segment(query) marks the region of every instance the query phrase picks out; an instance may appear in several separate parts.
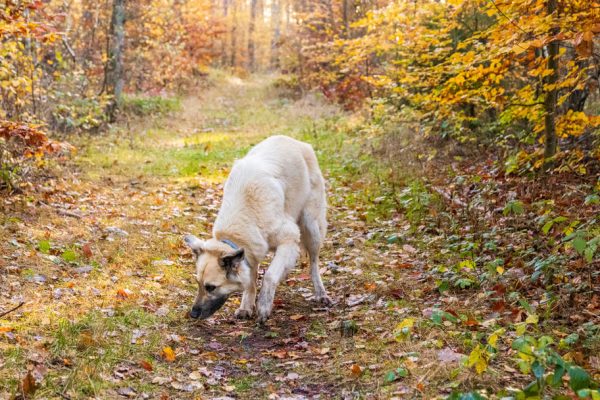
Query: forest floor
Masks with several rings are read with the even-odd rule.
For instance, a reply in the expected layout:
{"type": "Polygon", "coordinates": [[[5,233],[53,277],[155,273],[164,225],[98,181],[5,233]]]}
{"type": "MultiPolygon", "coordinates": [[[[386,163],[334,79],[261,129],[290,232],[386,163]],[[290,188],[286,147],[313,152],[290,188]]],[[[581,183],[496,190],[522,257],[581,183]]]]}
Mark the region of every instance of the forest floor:
{"type": "Polygon", "coordinates": [[[495,332],[497,312],[481,306],[489,294],[473,291],[440,293],[426,272],[432,262],[410,236],[410,223],[399,213],[378,213],[377,178],[357,175],[356,163],[360,163],[359,141],[344,128],[352,126],[352,117],[312,96],[297,100],[281,98],[273,89],[271,77],[254,77],[244,80],[222,76],[195,97],[183,98],[179,112],[164,116],[134,118],[113,128],[109,134],[72,140],[79,151],[68,161],[51,166],[49,175],[36,191],[3,199],[3,219],[0,223],[0,313],[24,302],[20,308],[0,318],[0,398],[29,397],[74,399],[95,398],[225,399],[230,398],[444,398],[454,389],[522,387],[528,380],[500,356],[483,376],[464,363],[472,348],[470,338],[481,332],[495,332]],[[234,159],[242,156],[250,147],[271,134],[285,134],[313,143],[329,185],[329,230],[321,258],[324,283],[335,303],[331,308],[318,308],[308,300],[313,290],[306,265],[299,266],[278,289],[273,314],[265,327],[233,317],[240,297],[231,298],[211,319],[199,321],[187,317],[196,293],[192,255],[181,240],[186,232],[206,238],[219,208],[222,186],[234,159]],[[435,320],[437,308],[451,310],[435,320]]]}

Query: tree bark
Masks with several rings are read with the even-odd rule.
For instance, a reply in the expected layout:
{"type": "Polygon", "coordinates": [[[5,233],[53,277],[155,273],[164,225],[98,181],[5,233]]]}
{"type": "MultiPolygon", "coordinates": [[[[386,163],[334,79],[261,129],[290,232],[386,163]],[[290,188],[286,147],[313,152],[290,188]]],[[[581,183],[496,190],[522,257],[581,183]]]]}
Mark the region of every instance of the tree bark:
{"type": "Polygon", "coordinates": [[[272,69],[278,69],[280,65],[279,60],[279,48],[281,37],[281,0],[272,0],[271,5],[271,17],[272,33],[271,44],[270,65],[272,69]]]}
{"type": "Polygon", "coordinates": [[[344,31],[345,38],[349,38],[349,30],[350,32],[349,23],[350,19],[349,0],[342,0],[342,12],[344,31]]]}
{"type": "Polygon", "coordinates": [[[250,16],[248,32],[248,68],[251,72],[255,71],[256,66],[255,41],[255,30],[256,22],[257,6],[258,0],[250,0],[250,16]]]}
{"type": "Polygon", "coordinates": [[[123,68],[123,56],[125,40],[124,24],[125,20],[125,0],[113,0],[112,16],[110,27],[110,37],[111,43],[109,47],[108,61],[106,66],[107,70],[107,93],[113,97],[108,108],[108,116],[110,121],[113,122],[116,120],[116,114],[120,103],[124,85],[123,68]]]}
{"type": "MultiPolygon", "coordinates": [[[[556,38],[559,32],[559,27],[552,27],[550,33],[552,40],[548,45],[547,69],[552,72],[546,78],[544,82],[547,88],[544,104],[545,112],[545,138],[544,161],[544,169],[548,172],[553,166],[553,159],[557,151],[557,147],[558,141],[556,131],[557,101],[559,95],[556,86],[559,79],[559,57],[560,43],[556,38]]],[[[557,0],[548,0],[547,5],[547,11],[548,15],[554,15],[557,11],[557,0]]],[[[553,17],[553,25],[557,18],[553,17]]]]}
{"type": "MultiPolygon", "coordinates": [[[[222,66],[224,67],[228,65],[229,61],[229,60],[227,52],[227,38],[225,34],[224,34],[222,38],[221,61],[222,66]]],[[[227,22],[228,13],[229,7],[229,1],[227,0],[223,0],[222,6],[223,8],[223,18],[225,22],[226,25],[227,22]]]]}
{"type": "Polygon", "coordinates": [[[237,22],[238,24],[237,17],[237,0],[232,0],[232,13],[231,36],[231,44],[230,67],[235,68],[237,60],[237,22]]]}

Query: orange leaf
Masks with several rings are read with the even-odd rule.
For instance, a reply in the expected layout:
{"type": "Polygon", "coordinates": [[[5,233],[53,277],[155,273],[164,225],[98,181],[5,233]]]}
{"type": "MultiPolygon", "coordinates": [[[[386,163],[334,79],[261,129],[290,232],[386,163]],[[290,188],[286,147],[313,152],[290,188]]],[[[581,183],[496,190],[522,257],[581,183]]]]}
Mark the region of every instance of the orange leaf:
{"type": "Polygon", "coordinates": [[[139,363],[140,366],[144,369],[148,371],[153,371],[153,367],[151,363],[145,360],[141,360],[139,363]]]}
{"type": "Polygon", "coordinates": [[[33,395],[37,389],[37,385],[35,379],[29,370],[27,374],[24,378],[21,383],[20,387],[21,391],[25,396],[27,398],[31,395],[33,395]]]}
{"type": "Polygon", "coordinates": [[[351,367],[351,375],[356,378],[358,378],[362,373],[362,368],[357,364],[353,364],[351,367]]]}
{"type": "Polygon", "coordinates": [[[90,258],[93,256],[93,252],[92,251],[89,243],[87,243],[83,245],[82,250],[83,253],[86,258],[90,258]]]}
{"type": "Polygon", "coordinates": [[[300,320],[302,320],[306,318],[306,316],[305,315],[297,314],[295,315],[290,316],[290,319],[295,321],[300,320]]]}
{"type": "Polygon", "coordinates": [[[174,362],[176,357],[174,350],[169,346],[162,348],[162,357],[168,362],[174,362]]]}

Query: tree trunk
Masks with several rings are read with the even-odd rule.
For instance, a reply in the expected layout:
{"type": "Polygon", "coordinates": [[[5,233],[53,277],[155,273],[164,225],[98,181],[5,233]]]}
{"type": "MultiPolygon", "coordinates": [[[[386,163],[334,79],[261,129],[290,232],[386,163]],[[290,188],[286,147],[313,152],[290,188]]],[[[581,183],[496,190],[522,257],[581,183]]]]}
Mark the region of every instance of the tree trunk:
{"type": "Polygon", "coordinates": [[[342,0],[342,10],[343,22],[344,32],[345,38],[349,38],[349,23],[350,15],[349,4],[348,4],[350,0],[342,0]]]}
{"type": "Polygon", "coordinates": [[[108,108],[108,115],[110,122],[116,121],[116,115],[121,98],[124,85],[123,68],[123,57],[125,37],[124,27],[125,17],[125,0],[113,0],[112,16],[110,27],[110,37],[111,43],[109,47],[108,61],[106,65],[107,71],[107,93],[113,97],[108,108]]]}
{"type": "MultiPolygon", "coordinates": [[[[223,34],[222,39],[221,59],[221,63],[223,67],[227,66],[229,62],[229,60],[227,52],[227,39],[226,34],[223,34]]],[[[223,8],[223,18],[225,22],[226,25],[227,21],[227,19],[229,7],[229,1],[227,0],[223,0],[222,6],[223,8]]]]}
{"type": "Polygon", "coordinates": [[[248,67],[249,71],[253,72],[255,70],[256,66],[255,41],[255,30],[256,22],[257,6],[258,0],[251,0],[250,5],[250,16],[248,34],[248,67]]]}
{"type": "Polygon", "coordinates": [[[271,22],[273,35],[271,41],[271,50],[270,65],[272,69],[278,69],[280,65],[279,62],[279,48],[281,37],[281,0],[272,0],[271,5],[271,22]]]}
{"type": "MultiPolygon", "coordinates": [[[[544,84],[550,87],[546,92],[544,104],[545,112],[545,140],[544,163],[544,169],[547,171],[553,167],[553,157],[556,155],[557,147],[556,120],[558,91],[555,87],[559,79],[559,58],[560,42],[555,38],[559,31],[558,27],[551,27],[550,34],[553,39],[548,45],[547,69],[552,72],[546,78],[544,84]]],[[[547,5],[547,11],[548,15],[554,15],[557,11],[557,0],[548,0],[547,5]]],[[[556,17],[553,17],[553,25],[555,22],[556,17]]]]}
{"type": "Polygon", "coordinates": [[[230,67],[235,68],[237,60],[237,34],[236,30],[238,21],[237,20],[237,0],[232,0],[232,13],[231,36],[231,44],[230,67]]]}

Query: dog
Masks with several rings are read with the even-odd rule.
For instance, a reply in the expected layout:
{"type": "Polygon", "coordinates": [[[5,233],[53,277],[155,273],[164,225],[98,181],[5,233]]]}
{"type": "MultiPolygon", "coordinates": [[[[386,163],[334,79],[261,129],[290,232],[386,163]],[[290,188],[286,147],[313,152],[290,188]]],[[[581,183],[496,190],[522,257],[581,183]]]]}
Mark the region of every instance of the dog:
{"type": "Polygon", "coordinates": [[[271,315],[276,287],[295,266],[302,247],[308,254],[312,281],[314,288],[314,300],[328,306],[332,304],[321,279],[319,268],[319,253],[327,230],[326,214],[327,206],[324,180],[312,145],[284,136],[272,136],[259,143],[243,158],[235,162],[224,188],[222,204],[214,224],[212,238],[204,241],[193,235],[185,235],[184,240],[194,253],[196,266],[195,277],[198,284],[198,292],[189,315],[193,318],[207,318],[216,312],[234,292],[242,292],[241,304],[234,314],[239,318],[252,318],[255,314],[259,323],[264,323],[271,315]],[[256,302],[258,267],[269,251],[274,251],[274,257],[264,275],[260,293],[256,302]]]}

